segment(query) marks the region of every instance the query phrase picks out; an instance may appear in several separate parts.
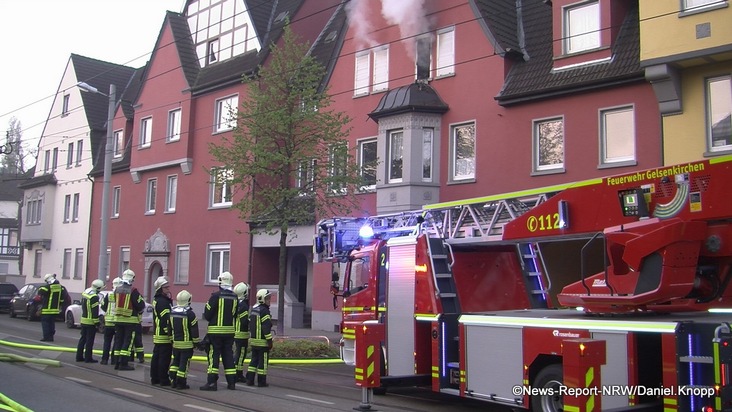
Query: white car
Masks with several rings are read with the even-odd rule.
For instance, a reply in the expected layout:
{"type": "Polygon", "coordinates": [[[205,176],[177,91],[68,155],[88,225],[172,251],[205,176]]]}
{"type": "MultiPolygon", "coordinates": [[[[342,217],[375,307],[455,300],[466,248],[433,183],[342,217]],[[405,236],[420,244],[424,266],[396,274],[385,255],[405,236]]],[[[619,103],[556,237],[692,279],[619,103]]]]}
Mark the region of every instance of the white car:
{"type": "MultiPolygon", "coordinates": [[[[80,323],[82,312],[81,302],[75,299],[72,304],[68,306],[65,312],[65,322],[68,328],[80,327],[80,323]]],[[[153,306],[145,301],[145,308],[142,316],[141,323],[143,333],[148,333],[153,326],[153,306]]],[[[98,329],[101,333],[104,328],[104,312],[100,307],[100,321],[98,329]]],[[[108,291],[99,291],[100,299],[100,304],[106,294],[111,293],[108,291]]]]}

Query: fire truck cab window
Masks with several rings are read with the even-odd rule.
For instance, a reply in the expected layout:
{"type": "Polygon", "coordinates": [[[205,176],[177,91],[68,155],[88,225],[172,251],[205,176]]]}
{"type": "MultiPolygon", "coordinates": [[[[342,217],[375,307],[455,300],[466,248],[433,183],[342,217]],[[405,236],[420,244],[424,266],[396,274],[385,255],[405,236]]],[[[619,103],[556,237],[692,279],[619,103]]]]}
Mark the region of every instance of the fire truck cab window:
{"type": "Polygon", "coordinates": [[[367,288],[368,286],[370,275],[370,270],[369,257],[356,259],[352,261],[347,281],[348,288],[351,294],[356,293],[367,288]]]}

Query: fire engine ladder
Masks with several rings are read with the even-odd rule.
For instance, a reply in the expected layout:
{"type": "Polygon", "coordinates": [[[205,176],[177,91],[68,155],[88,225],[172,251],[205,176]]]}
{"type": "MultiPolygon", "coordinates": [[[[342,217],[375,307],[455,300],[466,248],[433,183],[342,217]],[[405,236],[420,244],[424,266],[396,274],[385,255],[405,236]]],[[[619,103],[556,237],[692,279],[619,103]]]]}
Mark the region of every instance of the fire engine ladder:
{"type": "Polygon", "coordinates": [[[428,237],[429,255],[431,259],[431,264],[434,281],[438,291],[438,296],[442,305],[443,313],[448,314],[455,314],[460,313],[460,307],[455,284],[451,268],[451,250],[449,245],[445,243],[442,239],[433,237],[428,237]]]}
{"type": "Polygon", "coordinates": [[[525,282],[532,308],[549,308],[548,300],[549,298],[548,293],[551,288],[551,283],[546,276],[547,282],[544,286],[544,280],[542,276],[542,269],[544,265],[539,245],[533,242],[517,244],[517,251],[521,259],[521,264],[525,282]]]}

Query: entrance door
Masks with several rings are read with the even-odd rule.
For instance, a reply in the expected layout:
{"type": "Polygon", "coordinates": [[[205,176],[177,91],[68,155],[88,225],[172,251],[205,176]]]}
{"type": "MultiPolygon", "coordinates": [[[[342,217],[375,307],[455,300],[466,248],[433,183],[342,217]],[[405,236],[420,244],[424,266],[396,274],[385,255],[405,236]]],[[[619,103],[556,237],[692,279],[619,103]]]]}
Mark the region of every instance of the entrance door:
{"type": "Polygon", "coordinates": [[[147,278],[148,283],[146,289],[145,297],[146,301],[151,303],[153,299],[155,291],[153,285],[156,279],[163,274],[163,270],[161,265],[158,261],[154,261],[150,266],[148,272],[149,276],[147,278]]]}

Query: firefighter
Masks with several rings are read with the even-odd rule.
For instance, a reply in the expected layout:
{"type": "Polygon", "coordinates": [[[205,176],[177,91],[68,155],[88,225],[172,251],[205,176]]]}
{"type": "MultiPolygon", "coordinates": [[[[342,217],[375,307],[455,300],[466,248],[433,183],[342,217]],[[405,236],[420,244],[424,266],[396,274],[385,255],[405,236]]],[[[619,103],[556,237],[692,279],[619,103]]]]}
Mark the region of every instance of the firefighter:
{"type": "Polygon", "coordinates": [[[110,352],[112,352],[112,364],[116,366],[116,357],[113,352],[113,340],[115,337],[115,308],[114,289],[118,287],[121,283],[121,278],[117,277],[112,281],[112,291],[107,293],[101,301],[101,308],[104,312],[104,337],[102,357],[100,364],[105,365],[109,363],[110,352]]]}
{"type": "Polygon", "coordinates": [[[114,353],[117,358],[115,369],[124,370],[134,370],[133,366],[129,365],[130,355],[130,349],[133,342],[135,325],[139,325],[140,321],[139,316],[145,308],[145,302],[137,289],[132,287],[133,282],[136,274],[132,270],[128,269],[122,273],[122,283],[114,290],[115,298],[115,333],[116,335],[114,353]]]}
{"type": "Polygon", "coordinates": [[[142,328],[141,324],[143,312],[141,311],[137,316],[137,321],[134,325],[133,332],[133,337],[131,345],[129,348],[130,357],[129,361],[133,363],[136,357],[139,363],[144,363],[144,351],[142,339],[142,328]]]}
{"type": "Polygon", "coordinates": [[[235,345],[235,351],[234,356],[236,367],[236,372],[237,382],[245,382],[244,371],[244,366],[250,334],[249,329],[249,310],[248,297],[249,287],[245,282],[240,282],[233,288],[238,298],[238,313],[234,339],[235,345]]]}
{"type": "Polygon", "coordinates": [[[76,360],[78,362],[95,363],[99,362],[92,357],[95,337],[99,322],[99,292],[104,286],[104,281],[97,279],[91,283],[91,287],[87,288],[82,294],[82,302],[81,300],[82,313],[80,322],[81,334],[77,347],[76,360]]]}
{"type": "Polygon", "coordinates": [[[164,276],[160,276],[155,281],[153,285],[155,292],[153,300],[153,319],[154,323],[153,336],[153,350],[151,358],[150,376],[152,385],[170,386],[169,371],[172,352],[172,339],[168,329],[169,327],[169,322],[168,318],[173,305],[170,293],[169,280],[164,276]]]}
{"type": "Polygon", "coordinates": [[[238,314],[238,301],[237,296],[233,291],[233,275],[228,272],[223,272],[218,278],[219,290],[213,293],[205,306],[203,316],[208,321],[207,334],[210,344],[208,355],[207,383],[199,389],[205,391],[217,391],[219,360],[223,363],[224,371],[227,382],[227,389],[235,391],[236,375],[236,370],[233,355],[233,349],[236,319],[238,314]]]}
{"type": "Polygon", "coordinates": [[[199,331],[197,317],[190,305],[192,296],[187,290],[183,290],[176,295],[176,306],[171,309],[168,321],[169,322],[167,330],[171,337],[172,345],[172,355],[173,359],[169,371],[170,380],[174,389],[189,389],[190,387],[187,383],[187,377],[190,360],[193,355],[193,349],[199,342],[199,331]]]}
{"type": "Polygon", "coordinates": [[[53,342],[55,333],[55,323],[57,318],[71,302],[69,295],[65,287],[61,285],[56,278],[56,274],[49,273],[44,276],[45,285],[38,287],[38,294],[41,299],[41,307],[40,312],[42,331],[43,336],[39,341],[48,342],[53,342]]]}
{"type": "Polygon", "coordinates": [[[268,386],[266,380],[269,358],[269,351],[273,348],[272,331],[272,322],[269,307],[271,299],[271,292],[267,289],[260,289],[256,295],[257,303],[250,312],[249,319],[250,340],[251,348],[251,358],[246,377],[246,383],[249,387],[254,385],[254,377],[257,376],[257,386],[262,387],[268,386]]]}

